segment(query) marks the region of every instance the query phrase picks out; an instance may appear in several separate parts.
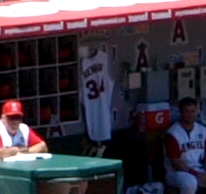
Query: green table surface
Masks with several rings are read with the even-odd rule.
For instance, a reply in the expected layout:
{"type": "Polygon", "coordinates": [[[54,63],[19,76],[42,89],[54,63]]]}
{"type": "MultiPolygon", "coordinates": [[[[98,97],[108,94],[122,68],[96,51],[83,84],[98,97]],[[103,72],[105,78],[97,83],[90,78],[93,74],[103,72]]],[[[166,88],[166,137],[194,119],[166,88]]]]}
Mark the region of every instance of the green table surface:
{"type": "Polygon", "coordinates": [[[60,178],[68,177],[85,177],[92,176],[96,174],[102,174],[120,171],[122,168],[122,161],[120,160],[106,159],[102,158],[88,157],[78,156],[64,155],[52,154],[52,158],[46,159],[38,159],[34,161],[24,161],[6,162],[0,161],[0,175],[3,176],[22,177],[20,178],[38,179],[57,178],[62,177],[60,178]]]}

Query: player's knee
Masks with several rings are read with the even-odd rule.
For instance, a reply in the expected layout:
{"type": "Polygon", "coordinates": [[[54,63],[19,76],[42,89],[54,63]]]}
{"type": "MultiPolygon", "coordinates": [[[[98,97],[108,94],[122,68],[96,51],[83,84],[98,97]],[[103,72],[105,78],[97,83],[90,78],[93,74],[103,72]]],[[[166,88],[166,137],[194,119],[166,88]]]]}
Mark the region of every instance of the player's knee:
{"type": "Polygon", "coordinates": [[[190,190],[197,191],[198,187],[198,183],[197,179],[194,175],[188,174],[187,178],[186,179],[182,179],[180,183],[180,187],[184,189],[188,189],[190,190]]]}

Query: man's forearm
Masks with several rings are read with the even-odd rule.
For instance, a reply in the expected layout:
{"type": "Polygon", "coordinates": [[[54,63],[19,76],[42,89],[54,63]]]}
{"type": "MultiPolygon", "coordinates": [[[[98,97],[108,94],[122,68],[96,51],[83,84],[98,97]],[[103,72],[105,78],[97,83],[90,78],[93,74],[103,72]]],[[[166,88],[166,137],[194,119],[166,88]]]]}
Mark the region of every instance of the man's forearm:
{"type": "Polygon", "coordinates": [[[183,171],[187,172],[196,176],[200,173],[198,172],[194,169],[191,168],[184,163],[178,159],[171,159],[172,166],[177,170],[179,171],[183,171]]]}
{"type": "Polygon", "coordinates": [[[47,146],[45,142],[41,142],[41,143],[36,144],[28,148],[28,153],[39,153],[48,152],[48,150],[47,146]]]}
{"type": "Polygon", "coordinates": [[[20,150],[18,147],[10,147],[8,148],[0,148],[0,158],[3,158],[16,155],[20,150]]]}
{"type": "Polygon", "coordinates": [[[178,159],[171,159],[172,166],[177,170],[182,171],[186,171],[187,173],[190,169],[190,167],[189,167],[184,163],[178,159]]]}
{"type": "Polygon", "coordinates": [[[15,146],[7,148],[0,148],[0,158],[3,158],[16,155],[22,153],[39,153],[48,152],[48,150],[47,146],[45,142],[40,142],[42,143],[39,143],[35,145],[28,148],[29,147],[19,147],[15,146]]]}

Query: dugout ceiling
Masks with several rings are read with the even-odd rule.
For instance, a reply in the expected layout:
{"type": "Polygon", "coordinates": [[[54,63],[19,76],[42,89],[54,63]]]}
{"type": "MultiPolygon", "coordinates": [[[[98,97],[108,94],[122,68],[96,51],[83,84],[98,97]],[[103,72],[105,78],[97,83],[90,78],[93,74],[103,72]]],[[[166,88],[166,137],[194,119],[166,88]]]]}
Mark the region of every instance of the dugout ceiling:
{"type": "Polygon", "coordinates": [[[76,31],[94,28],[102,28],[115,26],[119,26],[138,23],[142,22],[164,20],[175,19],[187,17],[204,16],[206,13],[206,0],[127,0],[115,1],[107,0],[101,1],[89,0],[85,1],[81,0],[70,1],[66,0],[47,0],[45,1],[9,1],[0,3],[0,39],[20,37],[25,36],[40,35],[65,32],[70,31],[76,31]]]}

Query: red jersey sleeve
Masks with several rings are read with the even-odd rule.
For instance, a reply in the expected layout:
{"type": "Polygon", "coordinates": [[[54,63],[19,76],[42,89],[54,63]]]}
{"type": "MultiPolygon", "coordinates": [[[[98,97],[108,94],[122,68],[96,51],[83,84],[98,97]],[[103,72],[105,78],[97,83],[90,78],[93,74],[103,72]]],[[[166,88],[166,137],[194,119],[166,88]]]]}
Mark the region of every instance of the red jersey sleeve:
{"type": "Polygon", "coordinates": [[[178,144],[175,138],[171,135],[167,134],[165,137],[165,149],[167,157],[172,158],[180,158],[181,154],[181,152],[178,144]]]}
{"type": "Polygon", "coordinates": [[[3,146],[2,137],[0,135],[0,148],[4,147],[3,146]]]}
{"type": "Polygon", "coordinates": [[[32,128],[30,128],[28,140],[28,145],[29,147],[44,141],[41,137],[34,132],[32,128]]]}

